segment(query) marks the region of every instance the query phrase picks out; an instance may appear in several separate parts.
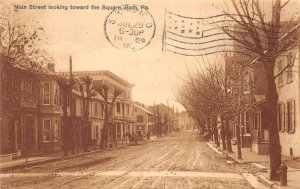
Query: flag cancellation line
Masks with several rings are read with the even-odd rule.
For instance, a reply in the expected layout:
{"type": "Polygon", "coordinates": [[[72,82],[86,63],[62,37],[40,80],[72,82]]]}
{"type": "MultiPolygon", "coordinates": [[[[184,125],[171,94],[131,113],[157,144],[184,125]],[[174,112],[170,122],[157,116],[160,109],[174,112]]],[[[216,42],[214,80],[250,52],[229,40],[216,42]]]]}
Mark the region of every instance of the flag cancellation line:
{"type": "MultiPolygon", "coordinates": [[[[225,14],[208,17],[204,18],[184,16],[167,11],[165,13],[164,30],[162,44],[162,52],[170,52],[181,55],[190,56],[198,56],[211,55],[217,53],[222,53],[228,52],[245,54],[246,56],[256,57],[256,55],[250,54],[248,49],[236,42],[230,37],[225,33],[223,32],[221,28],[233,28],[232,31],[237,30],[241,31],[244,29],[236,25],[232,26],[227,24],[228,18],[225,14]],[[222,23],[222,25],[217,25],[211,23],[222,23]]],[[[263,36],[265,35],[262,31],[261,39],[252,39],[267,45],[268,43],[263,36]]]]}

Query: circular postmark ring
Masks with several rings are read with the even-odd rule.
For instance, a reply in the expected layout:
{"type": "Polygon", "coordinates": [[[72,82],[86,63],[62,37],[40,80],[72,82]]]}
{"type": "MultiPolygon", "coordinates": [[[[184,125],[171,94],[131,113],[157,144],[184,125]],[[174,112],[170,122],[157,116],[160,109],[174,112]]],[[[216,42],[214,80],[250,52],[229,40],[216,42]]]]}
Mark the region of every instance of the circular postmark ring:
{"type": "Polygon", "coordinates": [[[147,6],[128,5],[124,5],[119,8],[114,9],[106,18],[104,24],[104,32],[106,37],[110,44],[116,48],[121,49],[125,49],[133,51],[137,51],[142,49],[149,45],[155,34],[156,28],[155,22],[153,16],[149,12],[147,6]]]}

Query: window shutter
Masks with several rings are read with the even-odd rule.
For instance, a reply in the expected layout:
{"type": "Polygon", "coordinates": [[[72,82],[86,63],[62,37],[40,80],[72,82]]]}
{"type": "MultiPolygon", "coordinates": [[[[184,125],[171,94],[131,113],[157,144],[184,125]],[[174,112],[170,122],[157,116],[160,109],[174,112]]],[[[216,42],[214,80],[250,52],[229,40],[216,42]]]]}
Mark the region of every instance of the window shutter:
{"type": "Polygon", "coordinates": [[[284,128],[288,133],[288,109],[286,108],[288,108],[287,104],[284,104],[284,128]]]}
{"type": "Polygon", "coordinates": [[[296,113],[295,108],[295,100],[293,100],[292,109],[292,114],[293,120],[292,125],[293,123],[292,128],[292,132],[295,132],[296,118],[296,116],[295,111],[296,113]]]}

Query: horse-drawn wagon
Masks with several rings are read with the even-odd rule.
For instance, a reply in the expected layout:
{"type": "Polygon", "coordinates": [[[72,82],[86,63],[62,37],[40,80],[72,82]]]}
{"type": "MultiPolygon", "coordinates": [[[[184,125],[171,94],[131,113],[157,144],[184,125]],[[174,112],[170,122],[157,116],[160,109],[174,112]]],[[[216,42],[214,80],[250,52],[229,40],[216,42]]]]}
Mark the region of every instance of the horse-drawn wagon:
{"type": "Polygon", "coordinates": [[[145,142],[145,140],[143,136],[139,136],[130,134],[131,133],[126,133],[127,138],[128,137],[130,145],[131,144],[138,144],[139,141],[141,141],[145,142]]]}

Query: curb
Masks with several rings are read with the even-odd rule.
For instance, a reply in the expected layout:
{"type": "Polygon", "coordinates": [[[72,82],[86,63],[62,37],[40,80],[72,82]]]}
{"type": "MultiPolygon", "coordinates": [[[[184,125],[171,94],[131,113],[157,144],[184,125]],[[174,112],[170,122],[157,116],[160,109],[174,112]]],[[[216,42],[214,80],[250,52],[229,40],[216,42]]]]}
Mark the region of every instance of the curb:
{"type": "Polygon", "coordinates": [[[239,159],[232,155],[227,153],[227,157],[228,156],[233,159],[237,162],[241,164],[247,163],[246,162],[240,159],[239,159]]]}
{"type": "Polygon", "coordinates": [[[283,188],[279,186],[275,183],[271,181],[263,175],[259,175],[257,176],[261,179],[262,183],[267,184],[265,185],[269,186],[269,188],[283,189],[283,188]]]}
{"type": "Polygon", "coordinates": [[[262,171],[266,172],[268,170],[267,167],[264,166],[259,164],[260,163],[250,163],[260,169],[262,171]]]}
{"type": "Polygon", "coordinates": [[[220,150],[217,148],[213,146],[214,145],[209,142],[206,142],[210,148],[216,152],[216,153],[221,154],[227,155],[229,157],[238,163],[243,164],[247,162],[244,161],[239,159],[232,155],[231,154],[225,153],[221,150],[220,150]]]}
{"type": "Polygon", "coordinates": [[[209,147],[217,153],[219,154],[223,154],[223,152],[218,150],[218,149],[213,146],[210,142],[206,142],[209,147]]]}

